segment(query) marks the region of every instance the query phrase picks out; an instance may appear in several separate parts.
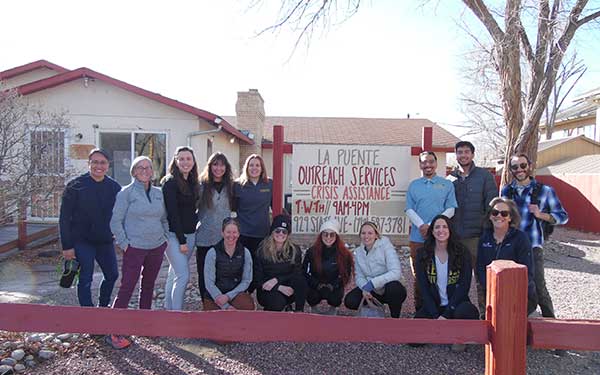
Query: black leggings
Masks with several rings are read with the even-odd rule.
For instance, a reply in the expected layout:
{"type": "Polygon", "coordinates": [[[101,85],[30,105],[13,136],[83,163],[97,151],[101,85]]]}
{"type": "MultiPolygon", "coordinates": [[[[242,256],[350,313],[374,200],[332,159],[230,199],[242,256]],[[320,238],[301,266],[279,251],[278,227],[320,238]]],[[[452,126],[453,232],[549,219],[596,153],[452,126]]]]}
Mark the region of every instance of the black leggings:
{"type": "Polygon", "coordinates": [[[281,283],[281,285],[290,286],[295,292],[289,297],[274,288],[269,291],[263,290],[260,285],[257,288],[257,300],[259,304],[263,306],[265,311],[283,311],[287,305],[290,305],[293,301],[295,304],[294,311],[304,311],[304,307],[306,300],[306,294],[307,290],[306,281],[303,275],[301,275],[292,278],[288,283],[281,283]]]}
{"type": "Polygon", "coordinates": [[[196,257],[199,291],[202,299],[206,298],[207,292],[205,286],[204,273],[204,269],[205,259],[208,251],[212,246],[205,247],[197,246],[196,257]]]}
{"type": "MultiPolygon", "coordinates": [[[[400,318],[401,308],[407,296],[406,288],[398,281],[392,281],[384,285],[384,292],[382,296],[374,291],[371,293],[378,301],[389,305],[390,311],[391,318],[400,318]]],[[[348,309],[357,310],[363,297],[362,291],[360,288],[356,287],[345,296],[344,303],[348,309]]]]}
{"type": "MultiPolygon", "coordinates": [[[[469,301],[464,301],[459,304],[451,315],[450,313],[449,319],[479,319],[479,312],[477,308],[469,301]]],[[[434,317],[423,307],[415,313],[415,318],[434,319],[434,317]]],[[[446,307],[438,306],[438,312],[441,316],[445,311],[446,307]]]]}
{"type": "MultiPolygon", "coordinates": [[[[239,238],[239,240],[246,249],[248,249],[251,255],[253,263],[254,264],[256,260],[256,255],[258,248],[260,244],[264,238],[251,237],[242,235],[239,238]]],[[[247,290],[248,294],[252,294],[257,287],[254,281],[252,281],[249,286],[247,290]]]]}
{"type": "Polygon", "coordinates": [[[341,305],[344,292],[344,287],[340,287],[332,290],[325,288],[318,289],[309,288],[307,292],[307,301],[310,306],[314,306],[318,304],[325,299],[330,306],[338,307],[341,305]]]}

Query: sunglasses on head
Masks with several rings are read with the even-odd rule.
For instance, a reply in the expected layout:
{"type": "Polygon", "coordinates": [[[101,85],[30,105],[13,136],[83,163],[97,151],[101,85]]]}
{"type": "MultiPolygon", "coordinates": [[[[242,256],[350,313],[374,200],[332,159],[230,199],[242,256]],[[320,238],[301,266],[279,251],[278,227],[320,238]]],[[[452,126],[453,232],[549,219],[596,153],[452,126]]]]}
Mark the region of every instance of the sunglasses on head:
{"type": "Polygon", "coordinates": [[[284,228],[276,228],[274,231],[274,233],[279,234],[288,234],[288,230],[284,228]]]}
{"type": "Polygon", "coordinates": [[[510,168],[515,171],[519,169],[519,168],[525,170],[528,166],[528,164],[526,163],[522,163],[518,164],[511,164],[510,168]]]}
{"type": "Polygon", "coordinates": [[[334,232],[327,232],[325,231],[321,233],[322,237],[327,238],[334,238],[336,237],[336,233],[334,232]]]}
{"type": "Polygon", "coordinates": [[[509,211],[493,209],[491,210],[491,214],[492,216],[496,216],[500,215],[505,218],[509,216],[510,212],[509,211]]]}

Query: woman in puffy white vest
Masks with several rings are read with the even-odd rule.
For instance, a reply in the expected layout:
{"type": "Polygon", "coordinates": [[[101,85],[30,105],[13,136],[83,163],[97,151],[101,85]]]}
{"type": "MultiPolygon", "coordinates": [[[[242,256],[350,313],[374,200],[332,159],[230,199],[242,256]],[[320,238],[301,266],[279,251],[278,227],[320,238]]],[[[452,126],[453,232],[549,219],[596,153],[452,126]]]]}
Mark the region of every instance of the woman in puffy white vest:
{"type": "Polygon", "coordinates": [[[357,310],[362,302],[366,304],[367,300],[375,299],[381,303],[389,305],[391,317],[399,319],[402,305],[407,295],[405,287],[401,283],[401,264],[395,249],[389,239],[380,235],[378,227],[374,222],[366,221],[360,228],[361,245],[354,250],[355,274],[356,287],[346,295],[344,303],[347,308],[357,310]]]}

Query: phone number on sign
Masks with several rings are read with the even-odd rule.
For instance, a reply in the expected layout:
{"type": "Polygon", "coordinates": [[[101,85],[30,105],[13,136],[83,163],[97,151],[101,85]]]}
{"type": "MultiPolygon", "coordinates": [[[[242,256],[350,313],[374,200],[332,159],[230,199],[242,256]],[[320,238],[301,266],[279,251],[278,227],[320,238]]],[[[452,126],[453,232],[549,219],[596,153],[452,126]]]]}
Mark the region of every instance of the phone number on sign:
{"type": "MultiPolygon", "coordinates": [[[[362,224],[367,221],[371,221],[377,224],[382,234],[403,235],[407,235],[409,226],[407,217],[403,216],[379,216],[359,217],[335,216],[334,218],[340,223],[341,233],[354,234],[358,234],[362,224]]],[[[322,223],[330,218],[330,216],[301,216],[295,215],[293,218],[293,231],[296,233],[318,233],[322,223]]]]}

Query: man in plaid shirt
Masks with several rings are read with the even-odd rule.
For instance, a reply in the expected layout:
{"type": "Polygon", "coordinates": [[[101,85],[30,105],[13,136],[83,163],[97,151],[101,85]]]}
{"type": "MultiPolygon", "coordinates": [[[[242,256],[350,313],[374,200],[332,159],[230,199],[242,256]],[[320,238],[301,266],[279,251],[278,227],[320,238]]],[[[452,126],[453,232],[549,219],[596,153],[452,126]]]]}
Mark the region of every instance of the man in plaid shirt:
{"type": "Polygon", "coordinates": [[[553,188],[547,185],[540,185],[536,188],[539,183],[532,177],[532,166],[528,157],[524,154],[518,154],[511,158],[509,167],[513,177],[513,181],[502,189],[501,196],[513,199],[518,207],[521,217],[520,229],[528,234],[532,246],[534,261],[534,278],[538,299],[538,303],[542,312],[542,316],[555,318],[553,304],[545,283],[544,270],[543,245],[544,241],[543,222],[547,222],[553,225],[558,224],[565,224],[568,220],[568,216],[553,188]]]}

